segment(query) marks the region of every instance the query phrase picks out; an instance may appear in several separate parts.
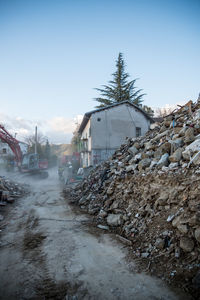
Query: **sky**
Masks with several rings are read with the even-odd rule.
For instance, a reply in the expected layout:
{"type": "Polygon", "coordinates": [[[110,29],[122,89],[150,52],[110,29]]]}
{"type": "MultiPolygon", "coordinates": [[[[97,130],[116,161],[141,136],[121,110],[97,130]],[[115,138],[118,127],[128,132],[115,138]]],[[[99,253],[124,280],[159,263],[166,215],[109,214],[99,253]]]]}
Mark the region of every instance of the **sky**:
{"type": "Polygon", "coordinates": [[[113,78],[111,74],[115,71],[115,62],[119,53],[123,53],[126,69],[132,79],[138,78],[137,87],[143,89],[145,95],[143,104],[156,108],[197,99],[200,89],[200,24],[199,20],[200,10],[200,0],[98,0],[0,0],[0,120],[12,133],[16,132],[18,137],[23,140],[24,136],[33,133],[36,124],[40,131],[53,143],[68,143],[77,124],[86,111],[93,110],[97,103],[93,99],[99,95],[95,88],[99,88],[113,78]]]}

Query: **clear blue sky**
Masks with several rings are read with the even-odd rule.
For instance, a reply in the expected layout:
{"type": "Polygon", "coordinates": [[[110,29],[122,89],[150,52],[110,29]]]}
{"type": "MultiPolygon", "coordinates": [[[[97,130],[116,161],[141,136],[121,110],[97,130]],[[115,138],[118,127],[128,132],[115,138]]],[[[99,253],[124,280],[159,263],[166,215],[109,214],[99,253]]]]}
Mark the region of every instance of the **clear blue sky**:
{"type": "Polygon", "coordinates": [[[191,99],[195,101],[200,91],[200,0],[181,1],[121,0],[101,0],[42,1],[0,0],[0,101],[1,107],[0,111],[8,115],[18,116],[29,119],[36,118],[48,120],[54,117],[62,116],[68,118],[72,118],[94,108],[95,104],[93,98],[99,95],[93,88],[106,84],[111,78],[111,73],[115,72],[115,61],[119,52],[122,52],[127,66],[126,71],[130,74],[131,79],[138,78],[137,86],[143,89],[146,94],[144,104],[155,107],[162,107],[167,103],[171,104],[191,99]]]}

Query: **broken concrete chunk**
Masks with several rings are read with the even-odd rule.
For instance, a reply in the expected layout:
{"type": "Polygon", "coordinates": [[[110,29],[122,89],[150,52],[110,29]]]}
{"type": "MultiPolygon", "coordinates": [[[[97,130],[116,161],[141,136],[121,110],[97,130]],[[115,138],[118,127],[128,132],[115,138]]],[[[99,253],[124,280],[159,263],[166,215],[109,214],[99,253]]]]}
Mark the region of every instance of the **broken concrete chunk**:
{"type": "Polygon", "coordinates": [[[140,171],[145,169],[145,168],[149,167],[151,163],[151,159],[147,158],[143,159],[139,162],[138,167],[138,168],[140,171]]]}
{"type": "Polygon", "coordinates": [[[162,133],[155,136],[152,140],[153,141],[157,141],[161,139],[163,137],[168,135],[169,131],[170,130],[167,130],[163,132],[162,133]]]}
{"type": "Polygon", "coordinates": [[[150,166],[149,167],[150,169],[154,169],[157,165],[158,162],[154,160],[152,160],[150,166]]]}
{"type": "Polygon", "coordinates": [[[86,197],[82,197],[79,201],[79,205],[82,205],[86,203],[87,202],[87,198],[86,197]]]}
{"type": "Polygon", "coordinates": [[[185,224],[179,224],[178,223],[177,228],[181,233],[186,234],[188,233],[188,226],[185,224]]]}
{"type": "Polygon", "coordinates": [[[101,209],[98,216],[102,218],[108,217],[107,216],[107,212],[102,209],[101,209]]]}
{"type": "Polygon", "coordinates": [[[163,166],[168,166],[169,164],[169,155],[170,154],[166,153],[164,154],[163,154],[160,160],[159,160],[157,165],[161,168],[163,166]]]}
{"type": "Polygon", "coordinates": [[[173,169],[178,168],[179,165],[178,162],[173,162],[175,163],[170,163],[168,167],[168,168],[172,170],[173,169]]]}
{"type": "Polygon", "coordinates": [[[169,158],[170,161],[173,162],[179,162],[181,160],[182,156],[182,148],[178,148],[169,158]]]}
{"type": "Polygon", "coordinates": [[[142,155],[143,154],[139,153],[135,155],[133,159],[134,162],[138,162],[140,159],[141,161],[142,155]]]}
{"type": "Polygon", "coordinates": [[[108,225],[113,226],[119,226],[123,223],[122,214],[109,214],[107,218],[107,221],[108,225]]]}
{"type": "Polygon", "coordinates": [[[200,227],[198,227],[195,231],[195,236],[196,240],[200,243],[200,227]]]}
{"type": "Polygon", "coordinates": [[[112,195],[114,191],[112,188],[108,188],[107,190],[107,194],[110,195],[112,195]]]}
{"type": "Polygon", "coordinates": [[[134,170],[135,169],[135,165],[133,164],[134,165],[130,165],[126,167],[126,172],[130,172],[134,170]]]}
{"type": "Polygon", "coordinates": [[[180,248],[182,249],[186,252],[191,252],[193,250],[194,246],[194,241],[191,239],[187,237],[181,237],[180,242],[180,248]]]}
{"type": "Polygon", "coordinates": [[[169,197],[169,194],[166,192],[162,192],[159,197],[156,201],[156,204],[163,206],[167,204],[167,201],[169,197]]]}
{"type": "Polygon", "coordinates": [[[166,142],[159,147],[159,148],[162,154],[168,153],[169,155],[171,151],[171,143],[170,142],[166,142]]]}
{"type": "Polygon", "coordinates": [[[109,226],[98,224],[97,227],[104,230],[109,230],[109,226]]]}
{"type": "Polygon", "coordinates": [[[145,150],[149,151],[147,150],[153,150],[154,148],[153,143],[150,141],[146,143],[145,146],[145,150]]]}
{"type": "Polygon", "coordinates": [[[158,238],[157,238],[155,242],[155,247],[159,249],[163,249],[164,247],[164,243],[165,245],[164,239],[158,238]]]}
{"type": "Polygon", "coordinates": [[[138,149],[134,146],[133,146],[129,148],[128,151],[128,152],[134,156],[136,153],[137,155],[138,149]]]}
{"type": "Polygon", "coordinates": [[[117,234],[116,237],[124,244],[130,246],[132,245],[132,241],[129,240],[117,234]]]}
{"type": "Polygon", "coordinates": [[[190,143],[194,141],[195,140],[194,133],[194,128],[191,127],[189,128],[185,131],[185,143],[190,143]]]}
{"type": "Polygon", "coordinates": [[[182,154],[184,158],[184,159],[189,160],[190,158],[195,152],[199,152],[200,150],[200,139],[196,139],[196,140],[186,147],[182,154]]]}
{"type": "Polygon", "coordinates": [[[191,159],[189,163],[189,165],[192,164],[196,165],[200,165],[200,151],[194,155],[191,159]]]}
{"type": "Polygon", "coordinates": [[[144,258],[148,258],[150,254],[147,252],[143,252],[145,253],[141,253],[141,257],[144,258]]]}
{"type": "Polygon", "coordinates": [[[190,218],[189,218],[188,222],[190,226],[200,225],[200,213],[199,212],[197,213],[190,218]]]}

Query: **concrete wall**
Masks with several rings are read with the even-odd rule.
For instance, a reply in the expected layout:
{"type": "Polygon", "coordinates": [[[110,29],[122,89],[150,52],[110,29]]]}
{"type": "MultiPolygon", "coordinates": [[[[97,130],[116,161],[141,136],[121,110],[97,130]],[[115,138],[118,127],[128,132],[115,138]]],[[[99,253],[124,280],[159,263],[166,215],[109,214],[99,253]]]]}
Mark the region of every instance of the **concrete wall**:
{"type": "Polygon", "coordinates": [[[84,147],[81,152],[81,161],[82,167],[86,167],[91,165],[91,142],[90,129],[91,123],[89,119],[88,122],[83,131],[81,137],[82,143],[86,146],[85,150],[84,147]]]}
{"type": "Polygon", "coordinates": [[[118,106],[92,114],[91,119],[91,125],[92,145],[91,143],[92,150],[105,149],[117,149],[121,144],[125,142],[126,137],[136,137],[136,127],[141,127],[141,135],[144,135],[148,130],[150,125],[150,121],[145,117],[143,113],[132,107],[126,104],[118,106]]]}
{"type": "Polygon", "coordinates": [[[124,143],[127,137],[131,138],[136,137],[136,127],[141,128],[141,135],[143,135],[149,130],[150,122],[143,113],[131,106],[127,104],[124,104],[117,106],[97,112],[92,114],[87,124],[82,133],[81,138],[88,138],[88,149],[89,153],[83,151],[81,155],[82,158],[83,166],[88,166],[97,164],[109,158],[120,146],[120,145],[124,143]],[[91,128],[91,138],[90,135],[90,126],[91,128]]]}
{"type": "Polygon", "coordinates": [[[115,149],[95,149],[97,150],[92,150],[91,157],[91,164],[94,165],[98,164],[106,160],[112,156],[112,154],[117,150],[115,149]]]}
{"type": "Polygon", "coordinates": [[[89,119],[88,122],[83,131],[81,137],[81,139],[88,139],[88,151],[91,151],[91,141],[90,130],[91,122],[89,119]]]}
{"type": "Polygon", "coordinates": [[[0,142],[0,167],[5,167],[7,163],[7,158],[12,156],[14,159],[14,155],[11,149],[8,144],[1,141],[0,142]]]}
{"type": "Polygon", "coordinates": [[[11,149],[8,144],[0,141],[0,155],[5,155],[3,156],[7,155],[11,155],[14,156],[14,155],[11,149]],[[4,150],[5,148],[5,154],[4,152],[3,148],[4,150]]]}

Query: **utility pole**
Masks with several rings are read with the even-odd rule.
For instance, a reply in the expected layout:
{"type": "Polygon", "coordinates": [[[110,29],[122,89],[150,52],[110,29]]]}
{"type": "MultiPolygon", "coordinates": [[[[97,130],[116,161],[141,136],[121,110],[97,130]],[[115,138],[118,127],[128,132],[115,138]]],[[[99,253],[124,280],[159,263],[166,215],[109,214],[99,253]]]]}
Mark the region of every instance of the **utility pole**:
{"type": "Polygon", "coordinates": [[[37,125],[35,128],[35,154],[37,154],[37,125]]]}

